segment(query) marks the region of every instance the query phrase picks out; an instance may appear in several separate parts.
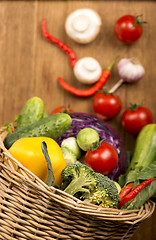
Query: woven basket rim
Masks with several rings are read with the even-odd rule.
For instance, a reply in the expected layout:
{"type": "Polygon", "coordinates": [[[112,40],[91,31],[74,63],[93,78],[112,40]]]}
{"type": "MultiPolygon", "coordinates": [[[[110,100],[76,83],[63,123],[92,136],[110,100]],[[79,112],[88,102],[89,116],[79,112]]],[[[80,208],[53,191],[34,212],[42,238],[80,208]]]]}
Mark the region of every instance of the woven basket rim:
{"type": "MultiPolygon", "coordinates": [[[[9,160],[10,158],[20,169],[22,173],[22,174],[18,172],[18,174],[16,169],[12,169],[12,172],[14,175],[16,170],[16,175],[20,175],[21,180],[22,178],[22,183],[23,183],[27,186],[32,186],[34,187],[36,191],[41,192],[47,195],[50,199],[54,199],[59,203],[63,205],[71,210],[84,215],[88,215],[95,218],[102,220],[114,221],[118,221],[129,224],[135,224],[144,220],[150,217],[153,213],[155,209],[155,203],[150,200],[145,203],[140,209],[128,210],[122,210],[110,208],[103,208],[93,204],[86,203],[80,200],[75,197],[68,194],[61,190],[57,189],[52,186],[50,187],[48,186],[34,174],[26,168],[11,155],[5,147],[3,143],[4,140],[7,135],[7,130],[6,132],[4,127],[3,129],[0,129],[0,149],[2,153],[0,154],[2,155],[9,160]]],[[[0,160],[0,167],[1,165],[1,158],[0,160]]],[[[5,168],[7,167],[5,164],[5,168]]]]}

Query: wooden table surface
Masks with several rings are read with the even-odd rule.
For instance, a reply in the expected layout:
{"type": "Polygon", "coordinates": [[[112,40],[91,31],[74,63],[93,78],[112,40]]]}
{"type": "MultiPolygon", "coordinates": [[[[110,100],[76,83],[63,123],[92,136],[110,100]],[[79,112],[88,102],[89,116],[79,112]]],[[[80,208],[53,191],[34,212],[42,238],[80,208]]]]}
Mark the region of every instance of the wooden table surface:
{"type": "MultiPolygon", "coordinates": [[[[156,103],[155,91],[156,75],[156,69],[155,65],[156,59],[156,5],[155,1],[0,1],[0,124],[12,121],[19,112],[27,100],[31,97],[36,96],[40,97],[44,100],[46,113],[50,113],[56,106],[70,104],[74,111],[80,112],[93,113],[92,106],[92,97],[88,98],[78,98],[64,91],[59,85],[56,77],[61,76],[69,83],[78,88],[83,88],[84,86],[76,81],[69,63],[68,57],[58,48],[44,39],[41,33],[40,26],[42,19],[46,18],[48,31],[56,37],[62,40],[74,49],[78,59],[87,56],[95,57],[100,63],[103,68],[106,68],[115,57],[119,55],[119,59],[125,57],[137,57],[141,62],[145,68],[146,73],[142,80],[136,83],[123,85],[118,91],[123,103],[122,111],[120,115],[109,122],[119,133],[124,140],[125,150],[134,150],[135,141],[134,137],[124,132],[121,125],[121,114],[129,105],[129,103],[141,103],[150,108],[156,119],[156,113],[155,109],[156,103]],[[65,34],[64,23],[67,16],[73,10],[86,7],[96,10],[102,18],[102,28],[96,40],[84,46],[74,42],[65,34]],[[144,26],[144,31],[142,36],[138,41],[131,45],[124,45],[115,38],[113,31],[113,26],[118,17],[127,14],[137,15],[143,14],[143,19],[148,22],[144,26]]],[[[132,240],[142,240],[140,239],[152,240],[156,240],[156,210],[151,218],[144,221],[136,232],[132,240]]],[[[116,63],[113,69],[112,74],[106,86],[110,89],[119,79],[116,63]]]]}

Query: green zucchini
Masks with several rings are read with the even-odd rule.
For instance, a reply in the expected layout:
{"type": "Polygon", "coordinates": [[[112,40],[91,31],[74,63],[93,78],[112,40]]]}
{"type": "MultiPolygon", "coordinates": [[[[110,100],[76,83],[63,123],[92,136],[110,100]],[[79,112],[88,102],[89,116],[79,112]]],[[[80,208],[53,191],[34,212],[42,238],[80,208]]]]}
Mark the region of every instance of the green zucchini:
{"type": "Polygon", "coordinates": [[[20,129],[15,131],[6,137],[4,141],[4,144],[7,149],[9,149],[15,141],[21,138],[26,137],[41,137],[39,136],[51,137],[52,139],[56,139],[65,133],[65,132],[70,126],[72,122],[72,120],[70,116],[68,114],[64,113],[56,113],[55,115],[49,116],[38,121],[34,123],[24,127],[20,129]]]}
{"type": "Polygon", "coordinates": [[[149,124],[144,127],[143,128],[139,134],[136,140],[136,143],[133,156],[129,166],[127,170],[125,175],[126,177],[126,184],[129,182],[134,182],[140,171],[144,170],[146,168],[152,163],[156,160],[156,124],[149,124]]]}
{"type": "Polygon", "coordinates": [[[44,116],[44,103],[41,98],[37,97],[31,97],[26,103],[19,114],[16,123],[17,121],[17,130],[22,128],[39,120],[43,118],[44,116]]]}

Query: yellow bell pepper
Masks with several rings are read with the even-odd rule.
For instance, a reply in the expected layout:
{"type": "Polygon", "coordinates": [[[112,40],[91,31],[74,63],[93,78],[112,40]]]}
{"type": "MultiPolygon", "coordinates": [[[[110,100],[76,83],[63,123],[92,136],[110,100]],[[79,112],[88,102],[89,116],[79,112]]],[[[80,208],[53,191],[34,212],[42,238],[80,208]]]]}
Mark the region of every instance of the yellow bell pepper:
{"type": "Polygon", "coordinates": [[[49,156],[51,161],[55,179],[53,185],[57,184],[60,185],[62,181],[61,173],[64,168],[66,167],[66,163],[64,159],[63,154],[60,147],[59,146],[53,139],[46,137],[28,137],[26,138],[22,138],[18,140],[11,146],[9,150],[8,150],[15,159],[19,161],[22,165],[28,169],[45,182],[47,182],[46,181],[48,177],[48,172],[47,163],[41,148],[41,144],[43,141],[46,143],[49,156]]]}

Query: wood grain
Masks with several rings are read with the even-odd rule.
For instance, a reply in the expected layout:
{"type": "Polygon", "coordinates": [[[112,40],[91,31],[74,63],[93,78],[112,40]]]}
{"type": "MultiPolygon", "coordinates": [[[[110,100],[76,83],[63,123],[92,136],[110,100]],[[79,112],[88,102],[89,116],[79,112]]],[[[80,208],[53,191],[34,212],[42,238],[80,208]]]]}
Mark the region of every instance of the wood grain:
{"type": "MultiPolygon", "coordinates": [[[[89,113],[93,113],[91,102],[92,98],[79,98],[69,94],[62,89],[57,82],[57,77],[61,76],[69,83],[76,87],[83,88],[84,86],[76,81],[69,63],[68,57],[58,48],[44,39],[41,33],[40,26],[42,19],[46,17],[48,31],[53,35],[62,40],[74,49],[78,59],[87,56],[95,57],[101,64],[104,69],[108,66],[115,56],[119,55],[119,58],[136,56],[145,67],[146,74],[143,79],[134,84],[126,84],[121,87],[118,92],[123,102],[123,107],[120,115],[113,120],[109,122],[120,134],[124,141],[125,150],[134,150],[135,140],[131,135],[124,132],[121,126],[121,114],[128,107],[130,103],[142,103],[151,109],[156,120],[156,113],[155,109],[156,103],[155,91],[156,75],[155,67],[156,57],[156,13],[156,6],[155,1],[0,1],[0,124],[12,121],[19,112],[27,99],[33,96],[39,96],[44,100],[46,113],[50,113],[56,106],[69,104],[76,112],[80,111],[89,113]],[[84,46],[76,43],[67,37],[64,30],[64,23],[67,16],[73,10],[86,7],[96,10],[100,14],[103,24],[100,33],[95,41],[84,46]],[[113,31],[113,26],[118,17],[125,14],[130,14],[134,15],[143,14],[143,18],[148,22],[144,27],[144,31],[142,37],[135,43],[128,46],[121,43],[115,38],[113,31]]],[[[147,240],[156,240],[156,234],[155,226],[156,222],[156,211],[151,218],[144,221],[132,239],[139,240],[143,238],[147,240]]],[[[107,83],[107,87],[110,88],[120,79],[117,72],[117,66],[115,65],[112,72],[112,75],[107,83]]]]}

